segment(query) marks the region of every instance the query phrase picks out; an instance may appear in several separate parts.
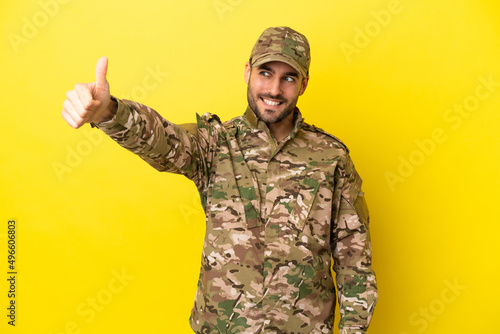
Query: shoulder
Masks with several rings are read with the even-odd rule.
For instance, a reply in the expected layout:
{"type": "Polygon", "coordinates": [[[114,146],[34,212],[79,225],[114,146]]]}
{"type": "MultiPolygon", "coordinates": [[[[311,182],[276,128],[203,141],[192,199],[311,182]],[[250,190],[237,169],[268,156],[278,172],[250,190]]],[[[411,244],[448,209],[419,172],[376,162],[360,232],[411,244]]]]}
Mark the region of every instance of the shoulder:
{"type": "Polygon", "coordinates": [[[210,113],[206,112],[208,113],[205,113],[201,116],[197,115],[198,122],[202,122],[212,126],[219,127],[223,127],[227,129],[234,127],[237,124],[241,122],[242,117],[241,116],[222,122],[218,115],[210,113]]]}
{"type": "Polygon", "coordinates": [[[197,118],[198,122],[201,121],[208,124],[222,124],[221,120],[220,119],[216,114],[209,113],[205,113],[201,116],[200,117],[197,113],[197,118]]]}
{"type": "Polygon", "coordinates": [[[304,132],[309,133],[315,134],[316,136],[320,136],[332,143],[334,145],[341,149],[345,150],[347,154],[349,154],[349,150],[345,144],[339,138],[312,124],[309,124],[304,122],[302,129],[304,132]]]}
{"type": "Polygon", "coordinates": [[[218,115],[210,113],[205,113],[201,116],[197,115],[197,123],[198,131],[207,131],[209,135],[213,135],[217,134],[220,138],[224,138],[228,136],[234,135],[234,133],[237,129],[238,124],[242,122],[242,117],[236,117],[232,119],[222,122],[218,115]]]}
{"type": "Polygon", "coordinates": [[[220,119],[216,114],[209,113],[205,113],[201,116],[198,114],[196,114],[198,131],[203,131],[204,130],[209,132],[209,134],[213,134],[215,132],[219,132],[222,127],[222,123],[220,119]]]}

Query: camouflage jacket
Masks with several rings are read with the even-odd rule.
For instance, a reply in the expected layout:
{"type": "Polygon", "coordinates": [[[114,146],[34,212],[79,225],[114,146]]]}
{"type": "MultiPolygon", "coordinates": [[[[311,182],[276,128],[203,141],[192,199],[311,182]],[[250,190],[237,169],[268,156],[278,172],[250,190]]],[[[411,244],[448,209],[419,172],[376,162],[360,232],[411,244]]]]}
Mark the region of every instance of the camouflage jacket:
{"type": "Polygon", "coordinates": [[[333,257],[341,318],[339,326],[341,334],[366,333],[377,299],[376,279],[371,267],[371,245],[368,227],[368,213],[361,187],[361,181],[345,147],[338,139],[303,121],[300,111],[295,109],[295,129],[283,140],[277,144],[265,124],[257,119],[249,107],[243,116],[222,123],[216,115],[207,114],[197,118],[197,124],[176,125],[164,119],[151,108],[135,102],[117,99],[118,111],[114,119],[96,125],[122,146],[138,155],[157,170],[183,174],[195,183],[201,196],[207,223],[197,292],[190,318],[191,327],[197,333],[284,333],[333,333],[334,312],[336,300],[335,285],[331,269],[333,257]]]}

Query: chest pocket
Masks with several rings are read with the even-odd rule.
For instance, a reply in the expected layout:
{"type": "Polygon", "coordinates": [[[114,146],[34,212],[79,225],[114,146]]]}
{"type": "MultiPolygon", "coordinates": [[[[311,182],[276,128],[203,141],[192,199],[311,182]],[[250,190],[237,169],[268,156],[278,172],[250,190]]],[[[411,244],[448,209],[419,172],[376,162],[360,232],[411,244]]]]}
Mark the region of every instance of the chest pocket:
{"type": "Polygon", "coordinates": [[[302,231],[309,216],[317,196],[321,185],[325,182],[320,171],[309,171],[304,174],[297,175],[296,177],[290,177],[276,185],[279,186],[267,194],[275,197],[274,204],[267,220],[273,225],[281,226],[281,230],[287,230],[292,229],[299,232],[302,231]]]}
{"type": "Polygon", "coordinates": [[[257,181],[244,161],[240,151],[233,151],[231,153],[221,154],[213,175],[211,191],[207,203],[208,212],[213,230],[236,229],[250,229],[262,225],[260,214],[260,198],[257,181]]]}
{"type": "Polygon", "coordinates": [[[295,200],[292,211],[290,217],[290,221],[295,225],[301,230],[304,226],[304,224],[308,217],[314,202],[318,193],[319,188],[322,182],[321,176],[320,172],[316,171],[304,177],[303,181],[300,182],[299,187],[299,191],[295,200]]]}

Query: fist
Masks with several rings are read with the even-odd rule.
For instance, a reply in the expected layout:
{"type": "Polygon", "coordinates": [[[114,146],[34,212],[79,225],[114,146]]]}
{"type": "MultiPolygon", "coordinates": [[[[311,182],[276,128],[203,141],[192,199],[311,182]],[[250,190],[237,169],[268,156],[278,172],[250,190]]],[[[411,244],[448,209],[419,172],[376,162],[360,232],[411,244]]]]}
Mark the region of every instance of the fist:
{"type": "Polygon", "coordinates": [[[106,78],[108,63],[107,57],[101,57],[98,61],[96,67],[96,81],[92,83],[77,83],[74,89],[66,93],[67,98],[63,103],[63,109],[61,114],[64,120],[71,126],[76,129],[86,123],[93,122],[97,123],[112,118],[113,114],[108,108],[110,101],[110,95],[109,84],[106,78]]]}

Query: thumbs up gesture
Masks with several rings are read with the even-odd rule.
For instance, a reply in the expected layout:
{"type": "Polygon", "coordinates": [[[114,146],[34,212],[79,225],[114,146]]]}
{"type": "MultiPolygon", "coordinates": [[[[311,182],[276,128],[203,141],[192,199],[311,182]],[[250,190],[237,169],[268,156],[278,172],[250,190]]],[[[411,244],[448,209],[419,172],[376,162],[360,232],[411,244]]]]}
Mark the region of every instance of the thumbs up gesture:
{"type": "Polygon", "coordinates": [[[74,89],[66,93],[67,98],[63,103],[63,109],[61,115],[67,123],[75,129],[81,127],[84,123],[94,122],[98,123],[112,118],[116,112],[116,103],[110,101],[110,95],[109,84],[106,78],[108,63],[107,57],[101,57],[98,61],[96,67],[96,81],[91,83],[77,83],[74,89]]]}

